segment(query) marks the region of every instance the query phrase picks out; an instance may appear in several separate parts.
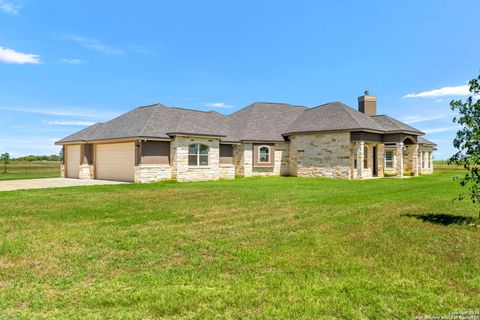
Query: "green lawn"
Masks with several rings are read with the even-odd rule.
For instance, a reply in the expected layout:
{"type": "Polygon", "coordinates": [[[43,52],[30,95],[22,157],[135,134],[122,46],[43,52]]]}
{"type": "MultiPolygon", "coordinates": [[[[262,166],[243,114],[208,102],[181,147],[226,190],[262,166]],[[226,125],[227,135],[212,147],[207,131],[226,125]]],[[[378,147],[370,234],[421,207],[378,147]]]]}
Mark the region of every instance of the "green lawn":
{"type": "Polygon", "coordinates": [[[5,180],[31,179],[42,178],[49,178],[60,177],[60,162],[52,161],[11,161],[7,166],[7,173],[4,173],[4,166],[2,163],[0,166],[0,181],[5,180]]]}
{"type": "Polygon", "coordinates": [[[460,189],[451,178],[460,171],[444,170],[433,175],[416,178],[355,181],[280,177],[239,179],[228,181],[193,183],[160,183],[144,185],[121,185],[0,192],[0,318],[131,319],[223,319],[227,318],[286,319],[410,319],[417,315],[445,315],[451,311],[471,311],[480,305],[480,234],[474,206],[466,202],[451,202],[460,189]]]}

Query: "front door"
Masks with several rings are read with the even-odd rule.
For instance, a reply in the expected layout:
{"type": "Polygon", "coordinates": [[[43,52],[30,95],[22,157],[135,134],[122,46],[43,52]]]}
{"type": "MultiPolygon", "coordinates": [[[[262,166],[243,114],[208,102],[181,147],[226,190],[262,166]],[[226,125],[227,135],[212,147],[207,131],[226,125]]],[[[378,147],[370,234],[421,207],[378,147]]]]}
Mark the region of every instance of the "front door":
{"type": "Polygon", "coordinates": [[[378,166],[377,151],[377,147],[373,147],[373,176],[378,176],[378,166]]]}

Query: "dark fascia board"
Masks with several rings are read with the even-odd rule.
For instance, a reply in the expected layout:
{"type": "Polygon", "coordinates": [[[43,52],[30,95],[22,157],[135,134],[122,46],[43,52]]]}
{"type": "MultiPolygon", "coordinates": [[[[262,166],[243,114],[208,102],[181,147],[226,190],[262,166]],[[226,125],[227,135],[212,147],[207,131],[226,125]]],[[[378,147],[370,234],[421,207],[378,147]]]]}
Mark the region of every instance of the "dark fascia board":
{"type": "Polygon", "coordinates": [[[204,137],[217,137],[219,138],[226,137],[226,135],[218,135],[210,134],[194,133],[176,132],[170,132],[165,134],[169,135],[167,136],[173,137],[179,135],[185,136],[204,137]]]}
{"type": "Polygon", "coordinates": [[[86,140],[80,140],[64,141],[59,140],[55,142],[54,141],[54,145],[61,145],[78,144],[85,144],[89,142],[86,140]]]}
{"type": "Polygon", "coordinates": [[[234,141],[220,140],[220,144],[238,145],[242,144],[241,143],[240,141],[234,141]]]}
{"type": "Polygon", "coordinates": [[[139,140],[146,141],[171,141],[171,139],[169,138],[150,137],[138,137],[139,140]]]}
{"type": "Polygon", "coordinates": [[[330,130],[310,131],[289,132],[287,133],[282,134],[282,136],[288,137],[288,136],[300,134],[306,134],[325,133],[329,133],[350,132],[367,132],[372,133],[385,134],[386,132],[384,131],[367,129],[363,128],[351,128],[353,129],[348,129],[330,130]]]}
{"type": "Polygon", "coordinates": [[[133,140],[154,141],[171,141],[171,139],[169,138],[154,137],[142,136],[136,136],[134,137],[129,137],[107,138],[103,139],[85,140],[75,140],[60,142],[61,140],[55,142],[55,145],[78,144],[85,144],[98,141],[107,141],[128,140],[133,140]]]}
{"type": "MultiPolygon", "coordinates": [[[[54,143],[57,145],[80,144],[84,144],[101,141],[112,141],[113,144],[117,141],[130,141],[141,140],[145,140],[145,137],[141,137],[135,136],[137,137],[128,137],[108,138],[103,139],[85,140],[75,140],[62,142],[58,141],[54,143]]],[[[147,138],[147,140],[151,140],[151,138],[147,138]]]]}
{"type": "Polygon", "coordinates": [[[409,134],[413,135],[418,136],[424,135],[425,133],[421,131],[417,131],[399,130],[388,130],[390,131],[386,131],[385,134],[393,134],[400,133],[409,134]]]}
{"type": "Polygon", "coordinates": [[[284,140],[242,140],[239,142],[244,143],[278,143],[287,142],[284,140]]]}

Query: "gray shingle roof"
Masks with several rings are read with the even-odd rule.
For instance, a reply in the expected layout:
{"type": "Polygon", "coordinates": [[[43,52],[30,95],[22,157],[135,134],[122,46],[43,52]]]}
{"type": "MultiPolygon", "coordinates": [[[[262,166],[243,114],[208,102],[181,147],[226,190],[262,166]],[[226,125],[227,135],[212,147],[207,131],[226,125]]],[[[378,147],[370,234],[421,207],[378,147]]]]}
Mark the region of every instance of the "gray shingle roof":
{"type": "Polygon", "coordinates": [[[177,108],[170,108],[160,104],[141,107],[135,109],[107,122],[95,124],[58,141],[57,144],[80,141],[89,141],[126,138],[148,138],[167,139],[176,134],[185,134],[215,136],[219,137],[221,141],[235,142],[242,141],[284,141],[284,136],[294,133],[344,130],[353,131],[369,131],[381,133],[396,132],[406,132],[419,135],[424,133],[397,120],[385,115],[371,117],[339,102],[330,103],[309,109],[305,107],[279,103],[256,102],[228,116],[212,111],[205,112],[196,110],[177,108]]]}
{"type": "Polygon", "coordinates": [[[433,142],[421,136],[418,136],[417,141],[418,144],[431,145],[435,146],[437,145],[433,142]]]}
{"type": "Polygon", "coordinates": [[[253,141],[257,140],[264,141],[282,141],[284,140],[282,135],[287,127],[307,109],[306,107],[289,105],[290,104],[257,102],[250,105],[236,112],[231,115],[231,124],[232,136],[237,140],[242,141],[253,141]]]}
{"type": "Polygon", "coordinates": [[[229,134],[229,130],[228,117],[212,111],[208,112],[177,108],[169,108],[160,104],[156,105],[146,106],[137,108],[116,118],[104,123],[96,124],[58,141],[59,143],[83,140],[88,141],[123,138],[134,137],[157,138],[169,138],[171,134],[177,134],[181,133],[188,134],[220,136],[225,137],[229,134]]]}
{"type": "Polygon", "coordinates": [[[421,131],[402,122],[387,115],[377,115],[372,117],[373,120],[382,127],[384,131],[393,133],[396,132],[404,132],[413,133],[421,135],[425,134],[421,131]]]}
{"type": "Polygon", "coordinates": [[[348,130],[367,130],[377,132],[384,132],[383,128],[378,125],[371,117],[363,113],[357,111],[352,108],[347,106],[340,102],[332,102],[314,108],[308,109],[304,112],[285,130],[284,135],[295,133],[323,131],[348,130]]]}

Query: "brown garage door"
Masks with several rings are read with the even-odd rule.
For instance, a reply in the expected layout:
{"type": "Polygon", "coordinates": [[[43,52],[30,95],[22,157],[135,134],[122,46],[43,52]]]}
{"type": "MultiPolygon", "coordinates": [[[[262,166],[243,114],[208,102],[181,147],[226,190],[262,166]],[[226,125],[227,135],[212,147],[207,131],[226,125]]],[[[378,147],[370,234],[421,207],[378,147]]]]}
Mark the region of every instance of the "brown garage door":
{"type": "Polygon", "coordinates": [[[135,143],[130,143],[100,144],[96,145],[95,159],[96,173],[96,179],[104,180],[121,181],[134,182],[135,150],[135,143]]]}
{"type": "Polygon", "coordinates": [[[72,146],[66,146],[65,150],[66,152],[66,177],[71,178],[79,178],[80,155],[80,145],[74,145],[72,146]]]}

